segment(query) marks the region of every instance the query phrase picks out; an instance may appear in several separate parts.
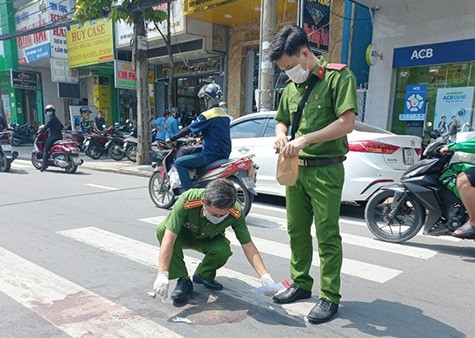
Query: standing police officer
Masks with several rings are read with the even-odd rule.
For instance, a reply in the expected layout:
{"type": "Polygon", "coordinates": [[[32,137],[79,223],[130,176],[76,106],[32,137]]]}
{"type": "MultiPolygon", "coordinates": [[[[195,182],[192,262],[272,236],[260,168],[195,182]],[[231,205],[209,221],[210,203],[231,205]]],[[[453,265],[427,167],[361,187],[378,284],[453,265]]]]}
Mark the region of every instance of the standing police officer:
{"type": "Polygon", "coordinates": [[[55,142],[62,139],[62,131],[64,127],[63,125],[55,114],[55,108],[52,104],[48,104],[45,108],[45,113],[47,121],[43,128],[49,131],[48,137],[45,143],[43,155],[43,161],[42,166],[40,170],[41,172],[45,171],[48,166],[49,152],[54,143],[55,142]]]}
{"type": "Polygon", "coordinates": [[[158,273],[153,288],[157,295],[164,299],[168,296],[169,280],[178,278],[176,287],[170,297],[179,303],[188,302],[193,290],[193,284],[188,274],[184,260],[183,249],[193,249],[206,255],[198,266],[192,278],[193,282],[204,285],[207,289],[216,290],[223,290],[223,285],[215,281],[216,271],[225,264],[232,254],[229,240],[225,236],[225,228],[231,227],[242,247],[246,257],[260,277],[262,285],[267,286],[275,284],[267,271],[260,254],[252,240],[239,204],[236,200],[236,190],[232,182],[225,179],[217,179],[210,182],[205,189],[191,189],[181,195],[168,216],[159,226],[157,230],[157,235],[160,245],[158,273]]]}
{"type": "Polygon", "coordinates": [[[315,222],[320,262],[320,298],[307,317],[311,323],[320,323],[330,320],[337,311],[340,298],[340,275],[343,256],[341,239],[339,231],[339,214],[344,175],[343,161],[348,150],[346,135],[353,130],[357,107],[356,80],[353,74],[344,65],[327,63],[322,57],[316,57],[310,50],[307,34],[302,28],[295,26],[285,26],[275,37],[270,47],[270,57],[289,77],[291,81],[283,92],[276,117],[277,123],[275,130],[276,138],[274,146],[285,158],[299,156],[299,171],[296,185],[286,187],[286,200],[288,231],[290,238],[292,287],[274,297],[275,303],[290,303],[299,299],[310,298],[314,279],[309,274],[313,254],[311,228],[313,217],[315,222]],[[313,80],[317,81],[306,100],[294,139],[289,141],[287,137],[289,126],[295,124],[293,119],[301,100],[313,80]]]}

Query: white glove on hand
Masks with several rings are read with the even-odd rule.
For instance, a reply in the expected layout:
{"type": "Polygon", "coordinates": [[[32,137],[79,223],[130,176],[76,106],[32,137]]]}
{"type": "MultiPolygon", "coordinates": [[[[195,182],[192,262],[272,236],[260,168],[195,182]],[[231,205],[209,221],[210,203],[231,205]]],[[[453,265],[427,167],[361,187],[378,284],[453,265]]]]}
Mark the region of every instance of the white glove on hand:
{"type": "Polygon", "coordinates": [[[155,292],[162,300],[166,299],[168,295],[169,281],[168,277],[169,275],[168,271],[161,272],[159,271],[157,275],[157,277],[154,283],[153,288],[155,292]]]}
{"type": "MultiPolygon", "coordinates": [[[[262,286],[270,286],[275,284],[274,280],[271,277],[269,273],[268,273],[266,274],[265,274],[260,278],[262,286]]],[[[264,295],[267,296],[273,296],[277,293],[274,291],[270,292],[265,292],[264,295]]]]}

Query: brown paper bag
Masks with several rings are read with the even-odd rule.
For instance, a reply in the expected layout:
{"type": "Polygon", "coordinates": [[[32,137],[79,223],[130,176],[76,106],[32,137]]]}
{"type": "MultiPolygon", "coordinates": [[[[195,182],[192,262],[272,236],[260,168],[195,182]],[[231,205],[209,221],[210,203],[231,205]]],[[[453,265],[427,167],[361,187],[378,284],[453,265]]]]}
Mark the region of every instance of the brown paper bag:
{"type": "Polygon", "coordinates": [[[298,176],[298,157],[294,157],[286,158],[279,152],[277,167],[276,172],[276,179],[280,185],[288,186],[292,186],[296,183],[298,176]]]}

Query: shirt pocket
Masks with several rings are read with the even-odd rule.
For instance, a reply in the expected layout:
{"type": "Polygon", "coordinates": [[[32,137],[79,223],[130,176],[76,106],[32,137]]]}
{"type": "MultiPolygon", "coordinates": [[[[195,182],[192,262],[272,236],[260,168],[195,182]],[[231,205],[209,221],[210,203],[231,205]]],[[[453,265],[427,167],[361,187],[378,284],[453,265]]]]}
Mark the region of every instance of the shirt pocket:
{"type": "Polygon", "coordinates": [[[319,130],[325,127],[337,119],[336,115],[334,111],[333,106],[329,97],[327,96],[316,98],[312,94],[307,102],[307,105],[302,118],[302,122],[306,127],[305,133],[314,131],[319,130]]]}

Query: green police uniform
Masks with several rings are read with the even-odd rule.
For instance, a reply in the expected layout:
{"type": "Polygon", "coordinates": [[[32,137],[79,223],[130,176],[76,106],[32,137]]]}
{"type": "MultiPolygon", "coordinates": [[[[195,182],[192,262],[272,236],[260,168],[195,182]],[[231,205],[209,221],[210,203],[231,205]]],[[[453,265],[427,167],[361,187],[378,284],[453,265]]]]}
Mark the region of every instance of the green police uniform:
{"type": "Polygon", "coordinates": [[[162,223],[158,226],[157,233],[157,238],[161,244],[166,229],[167,229],[178,235],[174,244],[173,253],[169,269],[169,279],[187,277],[188,274],[184,260],[183,249],[193,249],[206,255],[198,266],[196,270],[202,277],[209,281],[213,281],[216,275],[216,270],[223,266],[232,254],[230,246],[230,242],[225,236],[225,228],[231,226],[235,233],[238,240],[242,245],[251,242],[251,237],[245,221],[245,219],[238,201],[231,209],[229,214],[222,222],[215,224],[209,222],[203,214],[202,206],[203,202],[204,189],[190,189],[182,194],[175,204],[174,208],[162,223]]]}
{"type": "MultiPolygon", "coordinates": [[[[286,188],[286,203],[291,252],[291,278],[297,286],[310,291],[313,285],[313,279],[309,274],[313,254],[311,228],[313,217],[315,222],[320,262],[320,296],[338,304],[340,300],[340,274],[343,256],[341,240],[338,223],[344,175],[343,163],[338,163],[320,166],[305,166],[305,161],[299,161],[299,174],[296,184],[286,188]]],[[[318,62],[311,75],[319,78],[303,109],[299,126],[294,138],[322,129],[336,120],[347,110],[357,111],[356,80],[353,74],[344,65],[328,63],[320,56],[318,62]]],[[[283,93],[275,119],[283,123],[289,127],[292,123],[300,101],[310,81],[310,77],[302,84],[289,83],[283,93]]],[[[332,141],[309,144],[299,153],[299,159],[312,159],[333,158],[343,156],[347,153],[347,136],[332,141]]]]}

